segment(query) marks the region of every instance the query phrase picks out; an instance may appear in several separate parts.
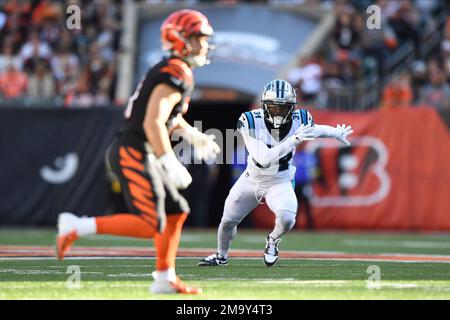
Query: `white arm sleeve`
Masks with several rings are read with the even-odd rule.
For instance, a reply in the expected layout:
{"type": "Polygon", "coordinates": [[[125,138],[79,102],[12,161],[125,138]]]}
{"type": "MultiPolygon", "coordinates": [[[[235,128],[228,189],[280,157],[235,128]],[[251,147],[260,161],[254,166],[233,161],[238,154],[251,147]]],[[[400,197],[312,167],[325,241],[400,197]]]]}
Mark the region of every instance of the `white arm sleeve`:
{"type": "Polygon", "coordinates": [[[296,148],[296,144],[294,140],[289,138],[287,140],[272,148],[267,147],[265,143],[252,137],[248,134],[242,133],[243,138],[247,149],[251,157],[262,166],[265,167],[269,166],[271,163],[278,162],[279,159],[285,156],[296,148]]]}
{"type": "Polygon", "coordinates": [[[334,138],[338,137],[339,133],[339,132],[336,128],[326,125],[319,125],[315,124],[313,128],[313,132],[316,138],[334,138]]]}

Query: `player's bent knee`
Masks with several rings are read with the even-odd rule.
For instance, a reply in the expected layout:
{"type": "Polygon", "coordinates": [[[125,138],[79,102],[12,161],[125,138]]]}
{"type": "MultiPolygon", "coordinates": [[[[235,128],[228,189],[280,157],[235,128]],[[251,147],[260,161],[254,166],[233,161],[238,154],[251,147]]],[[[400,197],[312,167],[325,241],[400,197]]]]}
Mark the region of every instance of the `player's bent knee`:
{"type": "Polygon", "coordinates": [[[223,227],[228,228],[232,228],[236,226],[240,223],[240,221],[239,219],[235,219],[223,216],[220,223],[223,227]]]}
{"type": "Polygon", "coordinates": [[[292,212],[293,211],[282,210],[278,212],[277,217],[277,218],[282,225],[284,229],[290,230],[295,224],[296,220],[296,213],[292,212]]]}

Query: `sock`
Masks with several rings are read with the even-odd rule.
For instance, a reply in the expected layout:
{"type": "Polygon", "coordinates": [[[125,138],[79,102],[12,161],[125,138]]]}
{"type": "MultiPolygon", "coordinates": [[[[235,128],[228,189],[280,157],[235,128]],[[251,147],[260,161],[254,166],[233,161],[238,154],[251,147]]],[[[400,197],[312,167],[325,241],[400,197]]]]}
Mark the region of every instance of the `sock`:
{"type": "Polygon", "coordinates": [[[224,257],[227,258],[231,243],[235,236],[237,232],[237,226],[233,223],[222,221],[221,222],[218,229],[218,253],[224,257]]]}
{"type": "Polygon", "coordinates": [[[116,215],[104,216],[95,218],[97,234],[104,234],[120,236],[124,236],[142,238],[153,238],[156,232],[155,227],[147,222],[141,217],[137,215],[133,214],[114,214],[116,215]]]}
{"type": "Polygon", "coordinates": [[[175,268],[176,256],[180,239],[182,228],[185,221],[187,217],[187,213],[182,213],[180,214],[175,214],[167,215],[167,223],[165,228],[162,234],[158,233],[155,234],[154,241],[156,249],[157,259],[156,264],[156,268],[158,272],[166,270],[170,268],[175,268]]]}
{"type": "Polygon", "coordinates": [[[94,217],[83,217],[79,218],[76,225],[76,229],[77,235],[81,237],[84,236],[95,234],[97,233],[97,227],[96,222],[94,217]]]}
{"type": "Polygon", "coordinates": [[[158,270],[157,272],[157,276],[156,280],[165,281],[172,281],[176,280],[176,275],[175,268],[172,267],[165,270],[158,270]]]}

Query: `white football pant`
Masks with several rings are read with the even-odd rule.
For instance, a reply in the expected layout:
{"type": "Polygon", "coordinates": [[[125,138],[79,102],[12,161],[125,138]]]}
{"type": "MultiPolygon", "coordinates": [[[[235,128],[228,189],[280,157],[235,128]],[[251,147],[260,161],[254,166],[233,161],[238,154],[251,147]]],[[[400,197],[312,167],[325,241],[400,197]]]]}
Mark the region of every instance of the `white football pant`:
{"type": "Polygon", "coordinates": [[[228,256],[228,252],[232,241],[236,234],[237,226],[260,202],[263,197],[269,208],[276,216],[274,229],[269,235],[274,239],[278,239],[284,234],[291,230],[295,223],[298,205],[296,196],[291,182],[284,182],[271,185],[264,185],[255,183],[248,175],[247,171],[245,171],[231,189],[225,202],[224,211],[218,230],[218,253],[226,257],[228,256]]]}

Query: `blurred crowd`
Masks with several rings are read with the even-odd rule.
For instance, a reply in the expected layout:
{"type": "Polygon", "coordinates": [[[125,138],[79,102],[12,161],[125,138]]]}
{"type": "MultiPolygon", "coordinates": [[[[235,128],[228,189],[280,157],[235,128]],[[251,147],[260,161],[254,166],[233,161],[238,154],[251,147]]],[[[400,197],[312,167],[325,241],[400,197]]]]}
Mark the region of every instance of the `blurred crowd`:
{"type": "Polygon", "coordinates": [[[377,77],[382,85],[378,94],[381,99],[376,103],[384,108],[393,108],[406,105],[427,104],[438,109],[450,109],[450,20],[447,16],[447,23],[440,44],[426,56],[423,56],[421,39],[424,33],[435,29],[443,11],[448,10],[445,0],[338,0],[334,1],[322,1],[322,5],[332,6],[336,19],[330,46],[325,49],[326,53],[320,53],[299,62],[297,67],[291,70],[287,79],[294,83],[300,93],[299,97],[302,102],[327,107],[328,100],[322,96],[341,90],[358,88],[371,73],[377,77]],[[393,72],[387,68],[389,60],[407,42],[411,43],[413,60],[400,72],[393,72]],[[366,24],[369,15],[365,10],[372,4],[379,6],[381,15],[381,29],[369,29],[366,24]]]}
{"type": "MultiPolygon", "coordinates": [[[[298,61],[298,66],[289,72],[287,79],[296,85],[301,102],[326,107],[331,105],[328,99],[330,92],[347,91],[351,93],[370,75],[375,75],[381,85],[376,103],[384,108],[393,108],[404,105],[427,104],[439,109],[450,109],[450,21],[448,17],[441,43],[428,54],[424,56],[421,41],[424,32],[436,29],[441,13],[449,9],[446,0],[262,0],[261,3],[305,4],[309,3],[332,9],[336,19],[330,40],[320,53],[298,61]],[[392,72],[387,67],[389,60],[406,43],[412,43],[413,61],[400,71],[392,72]],[[381,9],[381,29],[369,29],[366,24],[369,15],[365,10],[374,3],[381,9]]],[[[121,10],[122,0],[0,0],[0,104],[50,104],[85,107],[109,105],[114,102],[121,27],[121,10]],[[71,5],[78,5],[81,9],[82,28],[71,30],[65,25],[69,16],[65,9],[71,5]]],[[[233,5],[251,1],[235,0],[185,0],[183,4],[195,4],[209,2],[233,5]]],[[[173,0],[137,0],[157,5],[180,3],[173,0]]]]}
{"type": "Polygon", "coordinates": [[[0,102],[11,104],[26,104],[33,103],[45,105],[57,105],[86,107],[109,105],[114,99],[114,92],[121,25],[121,14],[120,1],[104,0],[97,1],[82,0],[51,1],[47,0],[0,0],[0,102]],[[67,20],[73,12],[67,13],[66,9],[72,5],[76,5],[81,8],[82,28],[70,30],[66,24],[67,20]]]}

